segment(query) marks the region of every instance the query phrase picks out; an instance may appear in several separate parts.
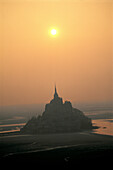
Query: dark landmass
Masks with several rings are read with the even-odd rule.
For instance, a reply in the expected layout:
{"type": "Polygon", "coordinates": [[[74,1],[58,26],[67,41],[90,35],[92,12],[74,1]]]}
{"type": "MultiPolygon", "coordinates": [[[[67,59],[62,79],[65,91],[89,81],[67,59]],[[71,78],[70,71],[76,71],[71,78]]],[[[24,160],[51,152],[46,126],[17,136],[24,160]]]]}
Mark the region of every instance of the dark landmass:
{"type": "Polygon", "coordinates": [[[102,168],[103,166],[107,168],[111,168],[113,156],[113,136],[101,135],[91,133],[91,129],[100,128],[92,125],[91,119],[84,115],[84,113],[78,109],[72,107],[72,105],[68,100],[63,103],[62,98],[59,97],[55,87],[55,91],[54,98],[49,102],[51,103],[45,105],[45,110],[41,116],[36,117],[32,117],[27,123],[21,130],[20,132],[16,132],[0,134],[0,165],[5,168],[5,165],[14,169],[19,168],[30,168],[34,169],[35,168],[39,169],[46,168],[53,169],[57,168],[66,169],[67,167],[70,169],[76,169],[81,167],[89,169],[94,168],[102,168]]]}
{"type": "Polygon", "coordinates": [[[74,169],[78,167],[87,167],[94,168],[106,166],[107,168],[111,168],[113,156],[113,138],[112,136],[100,135],[87,132],[81,132],[77,133],[69,133],[61,134],[27,135],[14,135],[4,136],[0,137],[0,163],[7,166],[8,165],[16,167],[21,167],[25,166],[27,169],[28,167],[35,168],[44,168],[44,167],[53,169],[57,168],[61,168],[65,169],[67,167],[74,167],[74,169]]]}
{"type": "Polygon", "coordinates": [[[86,130],[90,130],[93,128],[92,125],[91,119],[85,116],[83,112],[77,109],[72,107],[72,105],[70,101],[65,101],[63,104],[62,98],[59,97],[57,93],[56,87],[55,86],[55,91],[54,98],[49,102],[51,103],[47,104],[46,103],[45,110],[41,116],[36,117],[32,117],[27,123],[21,130],[21,133],[36,134],[56,133],[62,133],[77,132],[86,130]]]}

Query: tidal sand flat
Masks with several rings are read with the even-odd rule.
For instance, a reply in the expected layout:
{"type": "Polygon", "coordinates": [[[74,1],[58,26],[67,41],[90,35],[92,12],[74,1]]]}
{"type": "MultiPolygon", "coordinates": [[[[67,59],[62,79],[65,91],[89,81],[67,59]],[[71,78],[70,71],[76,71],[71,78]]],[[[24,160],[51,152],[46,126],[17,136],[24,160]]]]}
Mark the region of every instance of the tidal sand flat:
{"type": "Polygon", "coordinates": [[[113,152],[113,137],[111,136],[101,135],[95,134],[88,132],[83,132],[79,133],[74,133],[58,134],[36,135],[15,135],[1,136],[0,139],[0,162],[5,163],[10,162],[10,164],[15,162],[19,163],[23,163],[29,165],[53,165],[51,164],[58,166],[76,166],[76,164],[82,165],[81,164],[81,163],[85,163],[86,164],[95,162],[95,164],[99,163],[108,164],[112,164],[113,152]]]}

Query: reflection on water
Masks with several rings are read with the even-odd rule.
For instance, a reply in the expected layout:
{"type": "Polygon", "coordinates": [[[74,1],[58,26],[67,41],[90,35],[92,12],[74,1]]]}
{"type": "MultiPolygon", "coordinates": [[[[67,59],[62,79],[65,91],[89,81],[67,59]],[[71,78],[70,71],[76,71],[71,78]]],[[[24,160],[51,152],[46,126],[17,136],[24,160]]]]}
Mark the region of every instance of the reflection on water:
{"type": "Polygon", "coordinates": [[[0,127],[10,127],[17,126],[21,126],[25,125],[25,123],[22,123],[18,124],[12,124],[4,125],[0,125],[0,127]]]}
{"type": "Polygon", "coordinates": [[[107,135],[112,135],[113,137],[113,119],[95,119],[97,120],[92,120],[93,125],[95,126],[99,126],[99,128],[95,130],[94,129],[94,133],[102,134],[107,135]]]}
{"type": "MultiPolygon", "coordinates": [[[[100,127],[99,129],[95,129],[94,132],[95,133],[107,135],[112,135],[113,137],[113,111],[112,107],[107,107],[103,105],[104,106],[99,107],[99,106],[97,107],[89,105],[86,110],[85,108],[82,110],[85,110],[84,114],[90,118],[91,118],[93,125],[96,126],[100,127]]],[[[15,115],[17,116],[12,115],[14,116],[10,115],[6,120],[5,116],[4,119],[0,115],[0,133],[14,132],[19,131],[20,131],[20,130],[25,124],[26,121],[27,123],[27,117],[24,116],[26,115],[21,116],[17,114],[15,115]]]]}
{"type": "MultiPolygon", "coordinates": [[[[98,126],[99,128],[92,131],[95,133],[107,135],[112,135],[113,137],[113,119],[94,119],[96,120],[92,120],[92,122],[94,126],[98,126]]],[[[0,125],[0,133],[15,132],[20,131],[20,127],[21,129],[25,124],[26,123],[22,123],[18,124],[12,124],[0,125]]]]}
{"type": "MultiPolygon", "coordinates": [[[[99,128],[94,130],[93,132],[95,133],[107,135],[112,135],[113,137],[113,119],[94,119],[96,120],[92,120],[92,122],[94,126],[98,126],[99,128]]],[[[15,132],[20,131],[20,127],[21,128],[26,124],[24,123],[21,123],[17,124],[10,124],[0,125],[0,133],[15,132]]]]}
{"type": "Polygon", "coordinates": [[[12,124],[0,125],[0,133],[2,133],[15,132],[20,131],[20,127],[21,128],[26,124],[24,123],[20,123],[18,124],[12,124]]]}

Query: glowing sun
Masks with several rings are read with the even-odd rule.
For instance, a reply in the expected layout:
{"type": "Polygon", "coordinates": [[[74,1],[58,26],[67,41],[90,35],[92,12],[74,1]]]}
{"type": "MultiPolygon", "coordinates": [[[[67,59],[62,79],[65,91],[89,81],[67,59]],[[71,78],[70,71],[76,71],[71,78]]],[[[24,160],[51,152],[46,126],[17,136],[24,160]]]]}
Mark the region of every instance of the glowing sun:
{"type": "Polygon", "coordinates": [[[56,35],[57,32],[56,29],[52,29],[51,32],[52,35],[56,35]]]}

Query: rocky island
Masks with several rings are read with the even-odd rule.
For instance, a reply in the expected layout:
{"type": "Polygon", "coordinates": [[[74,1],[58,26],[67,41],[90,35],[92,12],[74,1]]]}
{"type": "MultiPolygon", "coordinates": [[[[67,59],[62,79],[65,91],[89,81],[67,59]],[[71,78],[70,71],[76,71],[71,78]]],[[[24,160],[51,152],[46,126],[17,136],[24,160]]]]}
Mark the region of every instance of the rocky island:
{"type": "Polygon", "coordinates": [[[85,116],[83,112],[77,109],[72,107],[72,105],[70,101],[65,101],[63,104],[63,101],[61,97],[59,97],[57,91],[56,87],[55,85],[55,89],[54,98],[49,102],[51,103],[46,104],[45,109],[41,116],[36,117],[32,117],[21,130],[21,133],[36,134],[40,134],[59,133],[65,133],[74,132],[78,132],[86,130],[91,130],[92,128],[92,124],[91,119],[85,116]]]}

